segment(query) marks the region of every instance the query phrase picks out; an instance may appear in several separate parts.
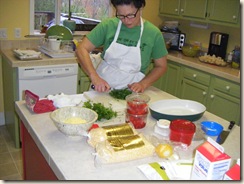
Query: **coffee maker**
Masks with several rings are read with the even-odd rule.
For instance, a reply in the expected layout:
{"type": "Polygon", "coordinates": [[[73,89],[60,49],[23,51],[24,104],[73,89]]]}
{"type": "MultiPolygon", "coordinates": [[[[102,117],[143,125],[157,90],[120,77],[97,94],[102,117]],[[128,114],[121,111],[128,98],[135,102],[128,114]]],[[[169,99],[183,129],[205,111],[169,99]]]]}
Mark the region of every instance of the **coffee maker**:
{"type": "Polygon", "coordinates": [[[228,41],[228,39],[229,35],[224,33],[216,32],[211,32],[210,37],[209,45],[208,50],[208,55],[215,55],[216,57],[220,57],[225,60],[226,56],[226,52],[228,41]]]}

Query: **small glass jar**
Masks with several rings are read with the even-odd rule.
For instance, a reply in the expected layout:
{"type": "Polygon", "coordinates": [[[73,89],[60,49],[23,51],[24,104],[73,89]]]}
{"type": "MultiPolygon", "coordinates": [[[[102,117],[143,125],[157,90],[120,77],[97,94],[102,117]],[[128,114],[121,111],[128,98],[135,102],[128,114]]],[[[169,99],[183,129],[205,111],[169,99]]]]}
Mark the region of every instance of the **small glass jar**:
{"type": "Polygon", "coordinates": [[[127,111],[129,114],[140,115],[148,114],[148,103],[150,99],[149,95],[137,93],[134,93],[127,96],[126,97],[127,107],[127,111]]]}
{"type": "Polygon", "coordinates": [[[165,119],[159,119],[156,124],[154,128],[154,132],[157,134],[161,135],[165,137],[169,136],[169,131],[170,121],[165,119]]]}
{"type": "Polygon", "coordinates": [[[147,122],[147,116],[148,114],[139,115],[131,114],[127,112],[126,115],[126,123],[132,123],[135,129],[141,129],[145,127],[147,122]]]}

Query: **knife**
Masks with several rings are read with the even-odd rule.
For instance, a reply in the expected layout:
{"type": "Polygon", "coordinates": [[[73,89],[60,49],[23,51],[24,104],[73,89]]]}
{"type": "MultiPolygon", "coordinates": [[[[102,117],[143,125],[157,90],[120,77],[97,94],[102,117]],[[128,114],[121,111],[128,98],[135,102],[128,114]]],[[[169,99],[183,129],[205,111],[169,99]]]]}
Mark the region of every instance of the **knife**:
{"type": "Polygon", "coordinates": [[[218,136],[217,141],[219,144],[223,144],[226,139],[228,136],[231,130],[235,124],[235,122],[234,121],[230,121],[230,123],[227,130],[220,132],[222,133],[218,136]]]}

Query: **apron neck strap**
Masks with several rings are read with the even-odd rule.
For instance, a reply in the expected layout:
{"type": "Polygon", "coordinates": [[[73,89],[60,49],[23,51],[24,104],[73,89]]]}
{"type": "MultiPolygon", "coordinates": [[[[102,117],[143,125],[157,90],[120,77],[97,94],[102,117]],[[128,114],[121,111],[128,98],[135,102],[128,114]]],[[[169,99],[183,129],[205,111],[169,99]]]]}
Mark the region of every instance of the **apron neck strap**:
{"type": "MultiPolygon", "coordinates": [[[[140,35],[137,45],[137,47],[140,47],[141,39],[144,27],[144,25],[142,17],[140,17],[141,28],[140,35]]],[[[116,42],[118,38],[122,24],[122,22],[120,19],[119,21],[116,32],[113,42],[114,40],[116,42]]]]}

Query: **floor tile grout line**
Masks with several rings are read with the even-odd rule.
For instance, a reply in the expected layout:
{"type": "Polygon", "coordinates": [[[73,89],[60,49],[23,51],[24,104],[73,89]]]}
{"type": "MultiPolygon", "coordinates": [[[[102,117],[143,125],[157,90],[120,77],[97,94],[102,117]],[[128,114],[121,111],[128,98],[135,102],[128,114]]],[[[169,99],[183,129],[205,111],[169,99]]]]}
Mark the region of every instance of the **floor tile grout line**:
{"type": "MultiPolygon", "coordinates": [[[[6,139],[6,134],[4,133],[2,134],[0,135],[2,136],[4,141],[2,141],[6,144],[8,152],[9,153],[14,164],[16,169],[17,169],[18,175],[21,177],[23,177],[20,170],[19,169],[17,163],[18,160],[17,159],[16,161],[11,153],[11,152],[15,152],[10,149],[12,146],[6,139]]],[[[1,129],[1,132],[6,131],[6,130],[1,129]]],[[[16,152],[20,150],[15,148],[13,149],[16,149],[16,152]]],[[[22,158],[18,161],[21,161],[22,163],[22,158]]],[[[11,175],[7,176],[4,177],[6,177],[13,176],[11,175]]],[[[1,126],[0,128],[2,128],[1,126]]]]}

